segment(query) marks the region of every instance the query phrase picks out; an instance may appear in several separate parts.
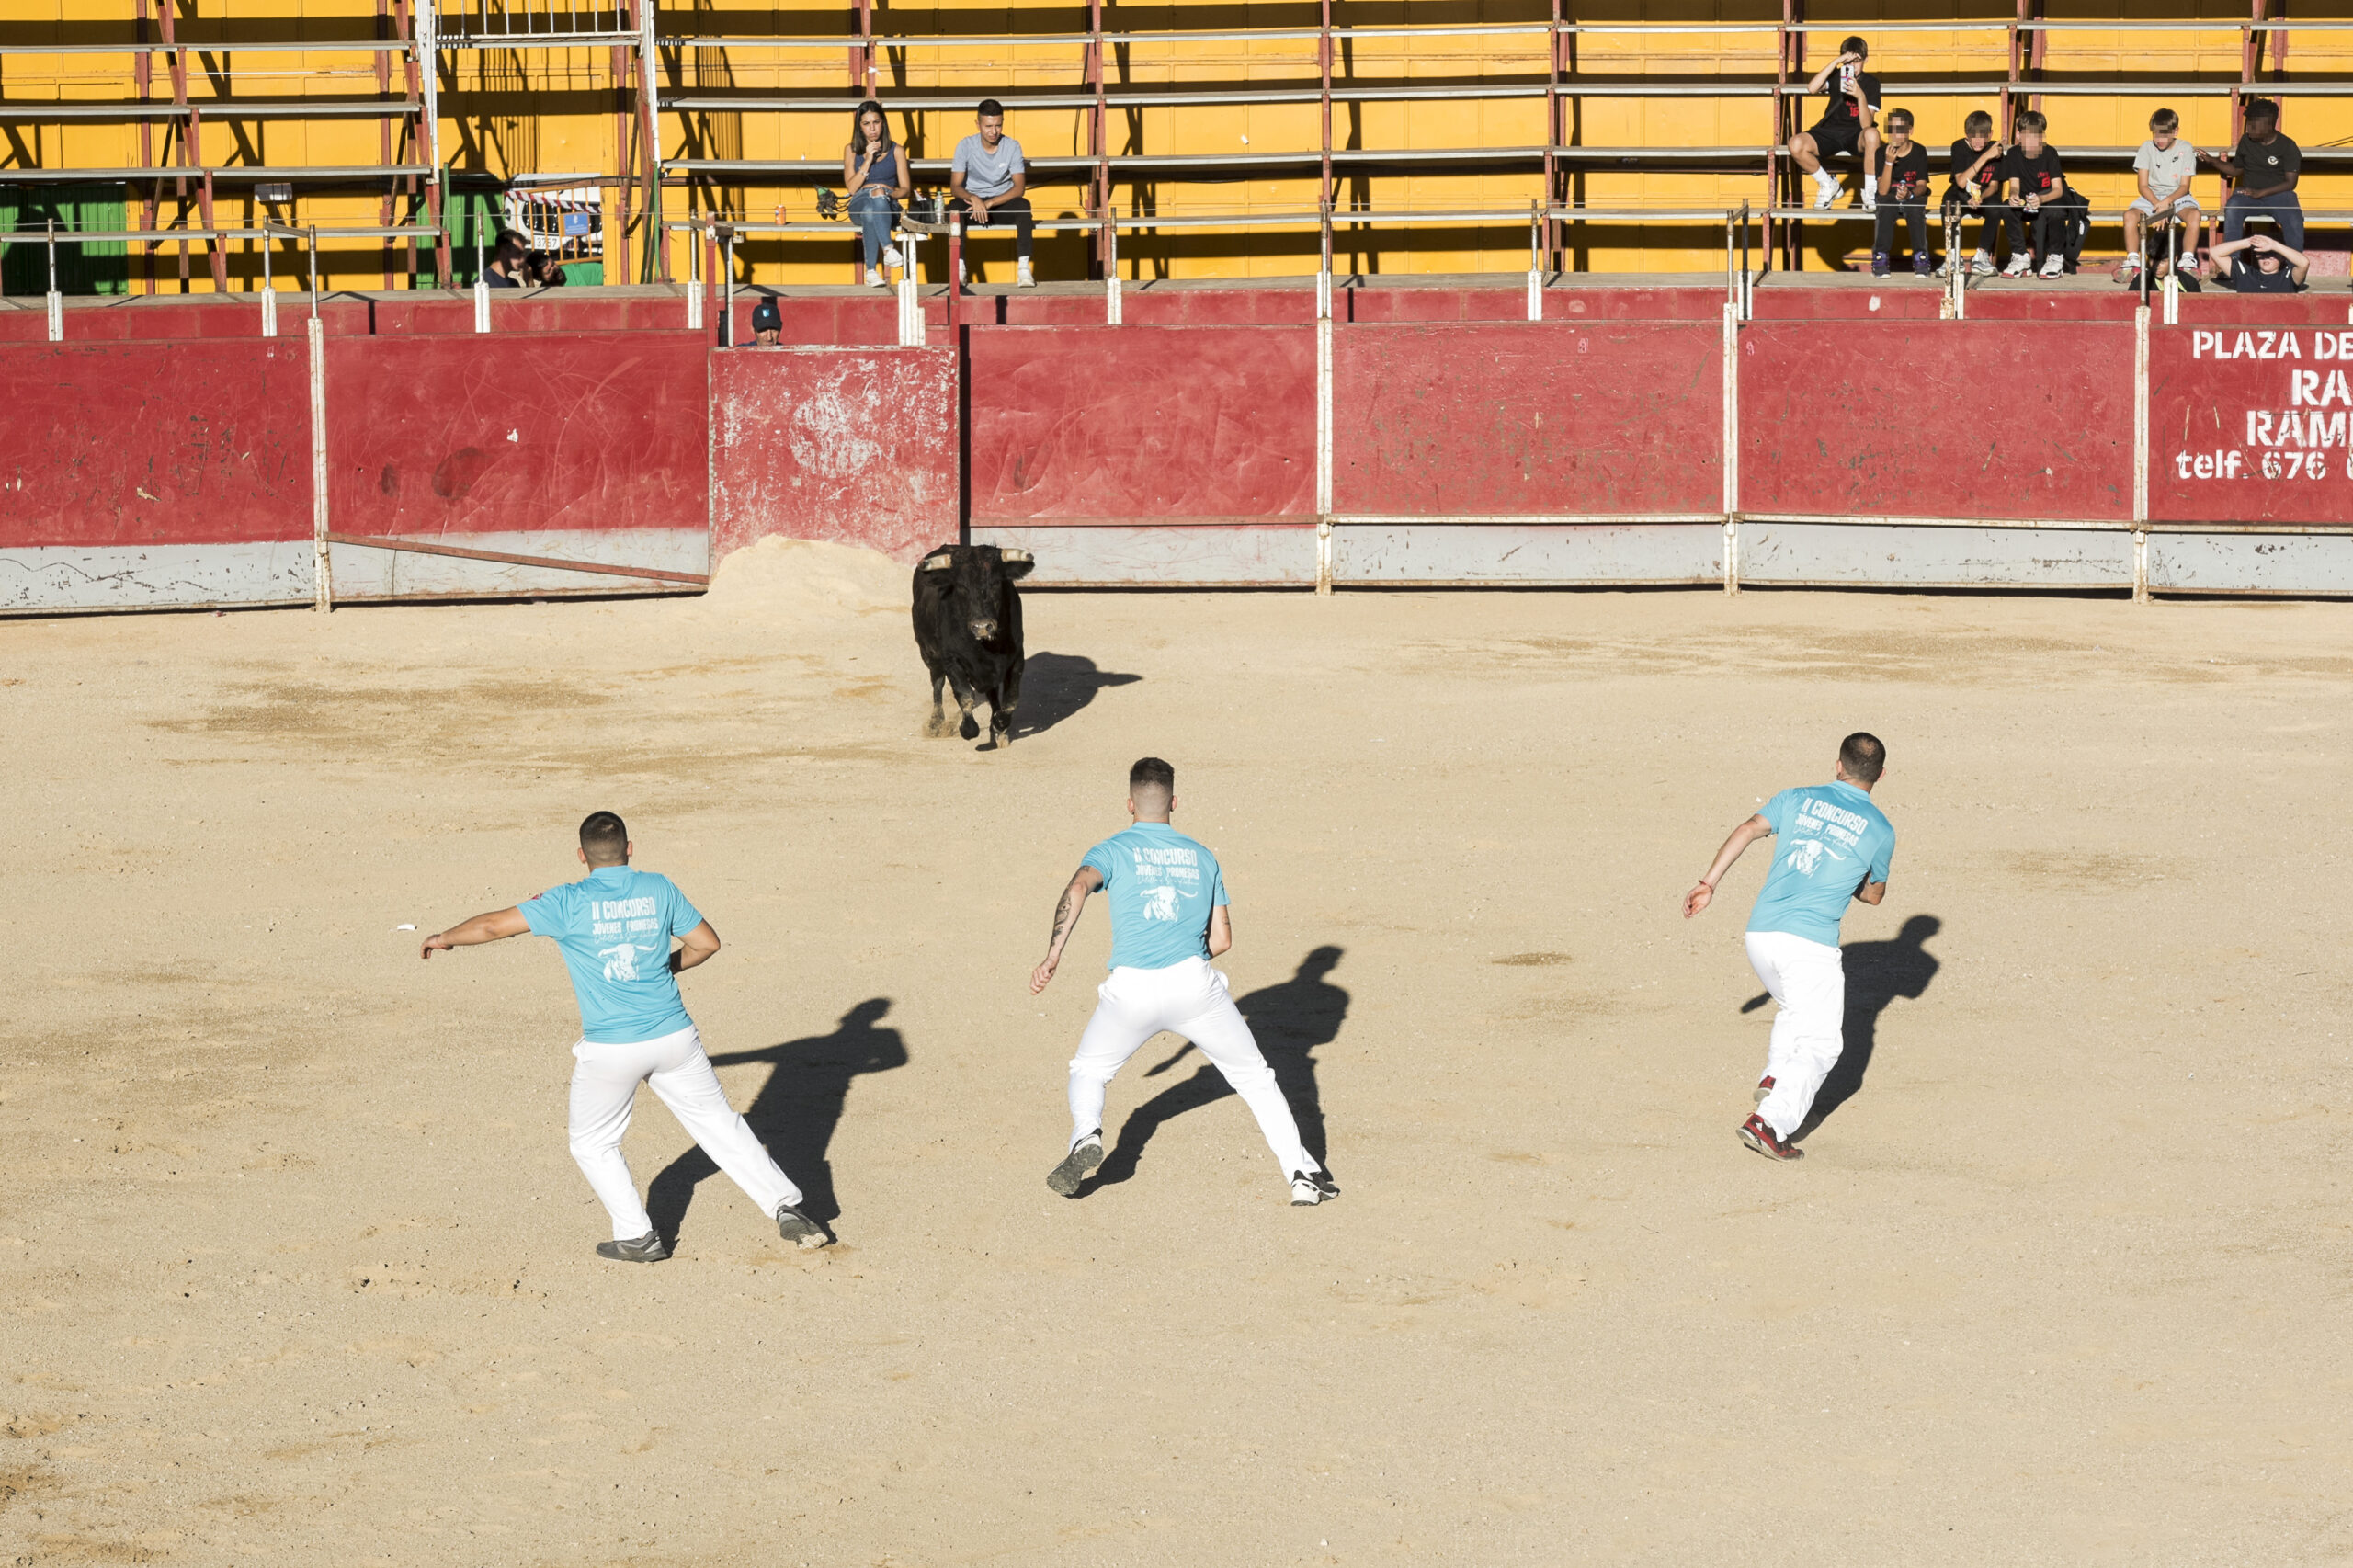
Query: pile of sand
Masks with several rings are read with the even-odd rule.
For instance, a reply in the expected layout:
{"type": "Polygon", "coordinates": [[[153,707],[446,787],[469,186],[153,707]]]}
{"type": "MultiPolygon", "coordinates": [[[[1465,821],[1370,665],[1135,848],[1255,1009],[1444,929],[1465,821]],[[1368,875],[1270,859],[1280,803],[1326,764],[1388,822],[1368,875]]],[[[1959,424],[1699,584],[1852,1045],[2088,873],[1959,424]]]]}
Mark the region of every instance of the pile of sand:
{"type": "Polygon", "coordinates": [[[881,552],[838,543],[771,537],[727,554],[715,571],[701,607],[733,620],[789,624],[806,621],[836,620],[905,611],[909,599],[909,568],[881,552]]]}

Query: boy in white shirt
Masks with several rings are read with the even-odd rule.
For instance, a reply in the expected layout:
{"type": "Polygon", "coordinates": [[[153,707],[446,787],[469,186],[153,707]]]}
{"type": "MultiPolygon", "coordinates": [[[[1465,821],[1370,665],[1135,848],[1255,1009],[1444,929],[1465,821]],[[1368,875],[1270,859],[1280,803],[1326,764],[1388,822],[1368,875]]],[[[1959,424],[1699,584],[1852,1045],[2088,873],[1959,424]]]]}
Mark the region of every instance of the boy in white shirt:
{"type": "Polygon", "coordinates": [[[2134,158],[2139,194],[2123,213],[2125,253],[2118,277],[2130,280],[2142,266],[2143,231],[2151,220],[2177,219],[2190,226],[2192,236],[2200,210],[2189,187],[2198,161],[2195,148],[2177,139],[2178,117],[2171,108],[2161,108],[2150,117],[2150,139],[2142,144],[2134,158]]]}

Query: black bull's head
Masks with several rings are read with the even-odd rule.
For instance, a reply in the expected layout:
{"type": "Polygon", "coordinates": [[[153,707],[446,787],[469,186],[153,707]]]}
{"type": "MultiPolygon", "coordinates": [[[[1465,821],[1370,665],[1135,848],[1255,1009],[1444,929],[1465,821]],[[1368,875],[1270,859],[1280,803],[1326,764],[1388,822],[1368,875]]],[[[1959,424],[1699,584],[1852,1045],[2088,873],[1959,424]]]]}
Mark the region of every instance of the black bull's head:
{"type": "Polygon", "coordinates": [[[996,642],[1011,619],[1012,584],[1033,570],[1034,561],[1029,551],[989,546],[944,546],[926,556],[919,566],[919,574],[935,578],[949,606],[952,623],[965,627],[976,641],[986,645],[996,642]]]}

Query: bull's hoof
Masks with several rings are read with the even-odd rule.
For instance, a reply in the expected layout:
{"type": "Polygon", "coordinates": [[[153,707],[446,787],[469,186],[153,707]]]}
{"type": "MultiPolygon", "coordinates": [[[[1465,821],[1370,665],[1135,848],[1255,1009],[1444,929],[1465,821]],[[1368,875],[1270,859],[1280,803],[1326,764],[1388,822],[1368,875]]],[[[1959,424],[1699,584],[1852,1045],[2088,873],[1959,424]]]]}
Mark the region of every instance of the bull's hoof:
{"type": "Polygon", "coordinates": [[[991,739],[993,746],[998,749],[1009,748],[1012,742],[1012,733],[1009,725],[1000,725],[994,722],[991,727],[991,739]]]}
{"type": "Polygon", "coordinates": [[[963,717],[957,732],[961,738],[968,741],[977,739],[981,732],[978,723],[970,713],[966,713],[963,717]]]}
{"type": "Polygon", "coordinates": [[[922,733],[925,738],[944,738],[951,733],[951,727],[942,713],[935,712],[926,719],[923,726],[922,733]]]}

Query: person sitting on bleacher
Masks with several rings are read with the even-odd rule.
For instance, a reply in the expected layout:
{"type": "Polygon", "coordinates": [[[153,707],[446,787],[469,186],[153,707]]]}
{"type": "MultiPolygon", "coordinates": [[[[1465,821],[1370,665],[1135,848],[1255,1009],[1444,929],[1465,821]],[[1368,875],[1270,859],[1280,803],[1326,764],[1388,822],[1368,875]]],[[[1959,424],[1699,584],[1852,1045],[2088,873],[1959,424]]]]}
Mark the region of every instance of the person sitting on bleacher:
{"type": "Polygon", "coordinates": [[[2178,140],[2178,116],[2170,108],[2159,108],[2149,120],[2151,138],[2141,146],[2134,158],[2139,194],[2123,213],[2126,250],[2117,275],[2130,286],[2143,265],[2143,233],[2144,226],[2161,227],[2176,222],[2189,226],[2191,244],[2183,249],[2194,248],[2199,210],[2190,184],[2196,166],[2196,149],[2178,140]]]}
{"type": "Polygon", "coordinates": [[[2002,275],[2012,278],[2025,276],[2034,266],[2029,252],[2028,228],[2030,224],[2032,253],[2041,258],[2040,276],[2047,278],[2060,278],[2079,250],[2084,226],[2079,214],[2088,210],[2088,201],[2068,187],[2058,151],[2046,142],[2047,119],[2040,111],[2025,111],[2017,119],[2018,141],[1996,167],[2011,204],[2004,215],[2012,256],[2002,275]]]}
{"type": "Polygon", "coordinates": [[[1926,277],[1934,271],[1935,261],[1927,239],[1926,203],[1931,182],[1927,150],[1910,139],[1915,121],[1911,111],[1898,108],[1886,116],[1887,136],[1880,175],[1871,272],[1874,277],[1886,277],[1891,270],[1893,241],[1899,215],[1908,227],[1914,273],[1926,277]]]}
{"type": "Polygon", "coordinates": [[[2215,167],[2234,185],[2224,205],[2225,239],[2235,241],[2244,237],[2248,216],[2266,213],[2277,221],[2287,247],[2300,251],[2303,243],[2303,217],[2296,192],[2301,168],[2301,151],[2296,143],[2278,131],[2279,109],[2270,100],[2252,99],[2245,106],[2244,133],[2231,154],[2198,153],[2198,159],[2215,167]]]}
{"type": "Polygon", "coordinates": [[[1840,192],[1840,181],[1823,165],[1822,159],[1834,154],[1861,154],[1863,173],[1861,205],[1868,210],[1876,204],[1876,157],[1881,138],[1872,123],[1882,99],[1879,78],[1860,69],[1869,52],[1866,41],[1859,36],[1844,40],[1839,56],[1812,78],[1804,90],[1808,95],[1827,92],[1831,98],[1821,120],[1805,132],[1792,135],[1788,146],[1800,168],[1813,176],[1818,187],[1814,208],[1831,208],[1840,192]]]}
{"type": "Polygon", "coordinates": [[[1981,110],[1969,113],[1964,121],[1964,136],[1950,146],[1950,184],[1940,205],[1949,210],[1960,209],[1955,229],[1972,216],[1978,222],[1978,243],[1971,269],[1979,276],[1993,276],[1996,270],[1993,256],[1995,237],[2002,223],[1998,164],[2007,150],[1993,136],[1995,122],[1990,113],[1981,110]]]}
{"type": "Polygon", "coordinates": [[[2302,290],[2311,266],[2307,255],[2261,233],[2243,239],[2229,240],[2210,248],[2206,276],[2238,292],[2294,292],[2302,290]]]}

